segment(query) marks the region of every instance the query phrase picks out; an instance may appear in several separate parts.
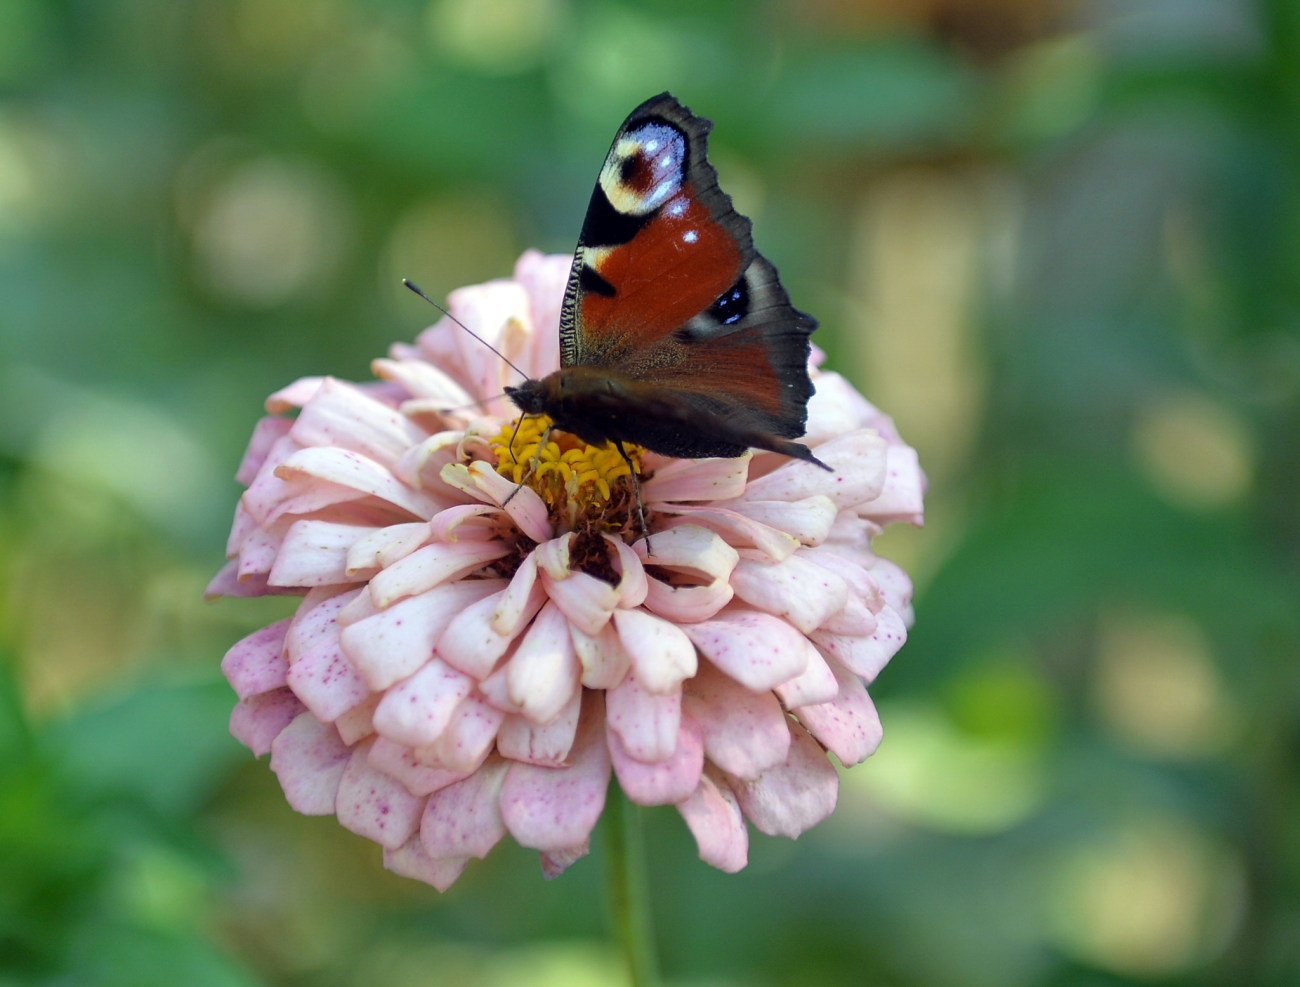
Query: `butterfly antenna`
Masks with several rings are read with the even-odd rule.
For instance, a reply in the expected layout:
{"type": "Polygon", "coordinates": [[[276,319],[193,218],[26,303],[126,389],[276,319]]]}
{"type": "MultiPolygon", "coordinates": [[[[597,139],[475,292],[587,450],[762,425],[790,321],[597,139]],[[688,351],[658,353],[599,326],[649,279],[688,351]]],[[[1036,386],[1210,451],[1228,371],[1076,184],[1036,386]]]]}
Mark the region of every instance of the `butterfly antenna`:
{"type": "Polygon", "coordinates": [[[528,376],[507,357],[495,347],[472,330],[443,306],[431,298],[416,285],[403,277],[402,284],[436,308],[449,318],[457,325],[479,341],[511,368],[527,380],[528,376]]]}

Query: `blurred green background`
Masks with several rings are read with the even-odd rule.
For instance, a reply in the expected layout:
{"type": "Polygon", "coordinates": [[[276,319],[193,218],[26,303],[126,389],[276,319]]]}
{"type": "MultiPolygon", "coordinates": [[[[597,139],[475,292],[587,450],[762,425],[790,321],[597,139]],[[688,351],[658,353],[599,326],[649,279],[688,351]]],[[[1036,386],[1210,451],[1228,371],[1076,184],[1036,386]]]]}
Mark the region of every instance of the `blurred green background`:
{"type": "Polygon", "coordinates": [[[1290,0],[773,0],[763,3],[583,0],[3,0],[0,13],[0,984],[617,985],[622,966],[606,942],[600,848],[556,882],[542,882],[535,855],[504,844],[445,895],[383,872],[377,846],[286,808],[273,775],[225,732],[232,696],[216,665],[230,643],[285,612],[285,600],[202,602],[239,492],[231,477],[264,395],[303,374],[367,378],[369,361],[433,319],[397,282],[407,275],[432,293],[506,274],[524,246],[569,252],[609,139],[628,109],[664,88],[716,123],[712,159],[798,305],[818,315],[829,360],[895,416],[931,475],[927,526],[881,539],[918,581],[914,637],[873,688],[887,733],[879,754],[845,775],[838,813],[796,843],[754,835],[749,869],[728,877],[701,864],[676,812],[648,812],[649,852],[664,976],[674,984],[947,985],[1300,984],[1300,6],[1290,0]]]}

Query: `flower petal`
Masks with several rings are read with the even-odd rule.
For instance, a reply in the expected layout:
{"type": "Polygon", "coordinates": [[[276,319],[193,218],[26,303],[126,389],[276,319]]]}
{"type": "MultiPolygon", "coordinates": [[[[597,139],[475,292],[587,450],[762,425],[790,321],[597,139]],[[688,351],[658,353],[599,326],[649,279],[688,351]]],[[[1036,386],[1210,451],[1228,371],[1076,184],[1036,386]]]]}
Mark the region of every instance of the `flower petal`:
{"type": "MultiPolygon", "coordinates": [[[[335,503],[334,497],[342,498],[369,495],[393,505],[417,518],[430,518],[448,503],[412,489],[403,484],[381,465],[360,454],[337,448],[313,447],[296,451],[277,469],[276,474],[287,483],[298,482],[300,489],[313,489],[313,484],[322,490],[324,503],[335,503]]],[[[288,502],[282,502],[277,510],[286,512],[288,502]]]]}
{"type": "Polygon", "coordinates": [[[690,797],[699,784],[704,763],[704,752],[700,729],[688,717],[683,717],[672,756],[665,760],[652,763],[643,762],[631,757],[616,731],[608,730],[607,737],[614,770],[620,785],[630,800],[645,806],[679,803],[690,797]]]}
{"type": "Polygon", "coordinates": [[[421,844],[419,837],[415,836],[397,850],[384,850],[384,867],[393,873],[429,884],[441,893],[447,891],[461,875],[467,863],[467,858],[446,858],[436,859],[428,855],[421,844]]]}
{"type": "Polygon", "coordinates": [[[322,724],[311,714],[305,712],[296,717],[276,738],[271,747],[271,768],[277,775],[289,805],[296,811],[305,815],[328,815],[334,813],[339,784],[351,755],[351,749],[343,741],[334,727],[322,724]]]}
{"type": "Polygon", "coordinates": [[[819,446],[816,451],[818,458],[832,468],[833,472],[822,470],[809,463],[790,461],[768,474],[750,482],[746,492],[747,499],[762,500],[797,501],[811,496],[825,495],[842,509],[866,502],[879,495],[884,482],[886,443],[883,437],[871,430],[861,430],[837,438],[819,446]]]}
{"type": "Polygon", "coordinates": [[[795,556],[778,563],[771,563],[745,558],[741,559],[731,577],[737,596],[756,609],[787,620],[804,633],[813,631],[833,615],[845,607],[849,594],[849,586],[842,579],[826,569],[795,556]]]}
{"type": "Polygon", "coordinates": [[[368,759],[376,769],[396,779],[412,794],[421,796],[430,794],[465,778],[468,773],[424,765],[416,759],[412,748],[381,737],[376,738],[369,750],[368,759]]]}
{"type": "Polygon", "coordinates": [[[621,644],[618,633],[613,625],[607,625],[596,635],[588,635],[570,624],[570,633],[574,643],[576,654],[582,667],[581,684],[588,689],[611,689],[621,683],[631,667],[631,658],[621,644]]]}
{"type": "Polygon", "coordinates": [[[428,545],[403,558],[373,577],[369,583],[369,592],[375,604],[382,609],[388,607],[400,599],[429,591],[435,587],[464,577],[482,568],[486,564],[509,553],[509,547],[504,541],[461,541],[449,544],[439,543],[428,545]]]}
{"type": "Polygon", "coordinates": [[[727,873],[736,873],[747,865],[748,833],[738,801],[733,791],[723,782],[716,781],[707,773],[702,776],[695,792],[677,807],[696,840],[701,860],[727,873]]]}
{"type": "Polygon", "coordinates": [[[604,724],[598,700],[584,702],[578,733],[566,767],[554,768],[518,763],[511,765],[501,792],[501,808],[506,827],[520,845],[550,852],[563,850],[585,844],[604,807],[610,774],[610,758],[604,739],[604,724]]]}
{"type": "Polygon", "coordinates": [[[497,588],[494,581],[464,581],[441,586],[410,598],[343,628],[339,635],[344,653],[371,689],[384,689],[413,673],[433,657],[434,645],[454,615],[497,588]]]}
{"type": "Polygon", "coordinates": [[[744,814],[759,830],[770,835],[782,835],[793,839],[825,818],[834,810],[838,794],[838,776],[819,744],[799,724],[791,723],[791,750],[785,762],[767,771],[755,780],[732,779],[731,783],[744,814]]]}
{"type": "Polygon", "coordinates": [[[484,857],[506,834],[500,806],[501,790],[509,763],[499,758],[491,758],[470,776],[429,796],[420,825],[421,841],[427,853],[436,858],[451,857],[484,857]]]}
{"type": "Polygon", "coordinates": [[[468,772],[475,770],[491,751],[505,714],[494,708],[479,695],[471,694],[464,699],[452,714],[447,727],[435,743],[420,750],[432,752],[440,765],[452,770],[468,772]]]}
{"type": "Polygon", "coordinates": [[[669,622],[644,611],[619,609],[614,612],[613,619],[623,649],[630,658],[638,681],[646,691],[660,695],[679,692],[683,680],[695,674],[697,667],[696,649],[690,639],[680,628],[669,622]]]}
{"type": "Polygon", "coordinates": [[[400,847],[417,831],[425,800],[411,793],[395,779],[375,769],[367,757],[368,744],[363,743],[355,749],[340,781],[336,802],[336,812],[339,823],[346,828],[391,850],[400,847]]]}
{"type": "Polygon", "coordinates": [[[728,675],[753,691],[766,691],[803,673],[808,662],[804,636],[788,623],[770,615],[743,609],[731,609],[722,612],[712,619],[701,623],[684,625],[683,629],[702,654],[728,675]]]}
{"type": "Polygon", "coordinates": [[[508,715],[502,723],[497,738],[497,751],[508,759],[537,765],[562,766],[575,740],[583,691],[575,688],[570,699],[557,715],[547,723],[539,725],[520,715],[508,715]]]}
{"type": "Polygon", "coordinates": [[[303,705],[289,689],[283,688],[261,693],[239,701],[232,710],[229,727],[232,735],[259,757],[271,751],[275,738],[303,711],[303,705]]]}
{"type": "Polygon", "coordinates": [[[299,413],[289,434],[303,447],[326,446],[352,450],[390,468],[408,447],[424,438],[425,433],[396,410],[374,399],[353,385],[327,377],[299,413]]]}
{"type": "Polygon", "coordinates": [[[834,674],[815,646],[805,639],[802,645],[806,659],[806,666],[801,674],[776,686],[774,691],[787,708],[830,701],[840,693],[839,685],[834,674]]]}
{"type": "Polygon", "coordinates": [[[546,724],[559,714],[574,693],[579,690],[580,665],[577,660],[565,615],[553,604],[547,604],[541,610],[506,666],[507,683],[509,699],[523,714],[536,723],[546,724]]]}
{"type": "Polygon", "coordinates": [[[655,467],[653,477],[642,485],[643,500],[648,504],[657,505],[665,503],[726,500],[740,496],[745,492],[749,465],[749,454],[732,458],[682,459],[668,459],[664,465],[655,467]]]}
{"type": "Polygon", "coordinates": [[[702,662],[697,675],[691,679],[683,696],[683,709],[701,728],[705,753],[709,760],[730,774],[750,780],[785,760],[789,753],[790,735],[788,718],[772,692],[749,690],[707,662],[702,662]]]}
{"type": "Polygon", "coordinates": [[[432,744],[444,731],[454,710],[474,686],[470,677],[454,669],[436,656],[414,674],[386,690],[375,711],[374,718],[375,729],[382,736],[413,748],[432,744]]]}
{"type": "Polygon", "coordinates": [[[606,701],[609,728],[619,736],[630,756],[646,763],[665,761],[673,755],[676,747],[681,718],[681,694],[654,695],[641,686],[634,674],[629,674],[619,686],[607,692],[606,701]]]}
{"type": "Polygon", "coordinates": [[[823,703],[795,708],[793,711],[807,730],[825,747],[833,752],[846,767],[859,763],[875,751],[882,739],[882,730],[876,710],[861,680],[856,675],[833,667],[841,688],[835,699],[823,703]]]}
{"type": "Polygon", "coordinates": [[[418,548],[430,537],[430,525],[423,521],[389,525],[373,529],[358,539],[347,552],[346,571],[350,574],[370,571],[388,566],[405,557],[418,548]]]}
{"type": "Polygon", "coordinates": [[[239,641],[227,651],[221,662],[222,672],[239,698],[244,699],[282,687],[285,683],[288,663],[284,655],[284,641],[291,619],[285,619],[258,630],[239,641]]]}

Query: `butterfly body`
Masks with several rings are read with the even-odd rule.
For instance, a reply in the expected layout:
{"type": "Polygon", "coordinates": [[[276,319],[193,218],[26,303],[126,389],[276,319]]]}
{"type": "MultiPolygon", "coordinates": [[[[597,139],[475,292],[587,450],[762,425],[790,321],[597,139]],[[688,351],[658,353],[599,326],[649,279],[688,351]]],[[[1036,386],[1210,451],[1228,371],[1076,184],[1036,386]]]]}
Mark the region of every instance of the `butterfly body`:
{"type": "Polygon", "coordinates": [[[574,256],[560,320],[561,370],[505,390],[524,413],[550,415],[556,427],[594,444],[631,442],[671,457],[739,456],[751,446],[821,464],[807,447],[792,441],[805,432],[807,402],[814,390],[807,369],[814,319],[792,307],[773,266],[753,248],[749,220],[735,212],[706,157],[706,138],[712,124],[694,115],[668,94],[660,94],[635,109],[617,133],[595,187],[574,256]]]}

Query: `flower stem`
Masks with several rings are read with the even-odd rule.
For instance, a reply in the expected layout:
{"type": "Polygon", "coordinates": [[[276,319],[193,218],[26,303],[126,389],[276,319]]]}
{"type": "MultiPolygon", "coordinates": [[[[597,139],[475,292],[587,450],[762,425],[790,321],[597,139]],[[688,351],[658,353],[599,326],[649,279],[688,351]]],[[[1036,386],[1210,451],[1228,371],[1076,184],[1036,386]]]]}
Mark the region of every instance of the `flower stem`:
{"type": "Polygon", "coordinates": [[[644,846],[639,808],[628,799],[615,781],[611,788],[611,797],[618,805],[608,805],[604,814],[606,828],[608,893],[613,931],[623,948],[632,987],[654,987],[658,980],[644,856],[644,846]]]}

